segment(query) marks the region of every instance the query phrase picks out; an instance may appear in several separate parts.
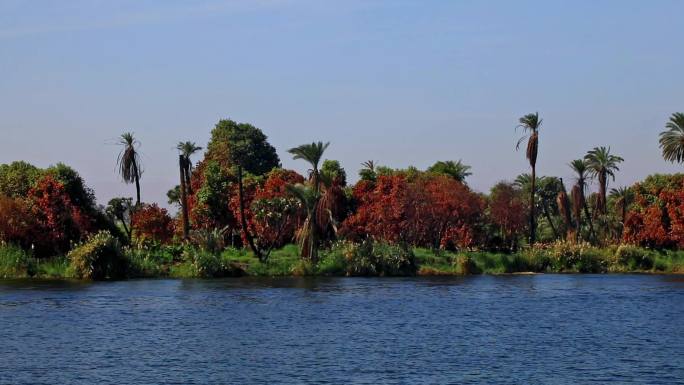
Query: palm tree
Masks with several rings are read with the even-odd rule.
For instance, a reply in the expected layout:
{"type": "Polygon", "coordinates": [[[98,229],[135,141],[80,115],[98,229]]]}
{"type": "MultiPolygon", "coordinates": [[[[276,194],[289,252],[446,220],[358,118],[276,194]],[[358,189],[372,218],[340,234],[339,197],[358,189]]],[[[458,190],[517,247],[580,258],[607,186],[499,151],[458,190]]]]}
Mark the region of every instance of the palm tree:
{"type": "Polygon", "coordinates": [[[590,232],[590,237],[594,238],[593,222],[588,209],[585,195],[587,187],[587,173],[588,173],[586,161],[582,159],[577,159],[570,162],[569,166],[577,175],[575,184],[571,192],[573,203],[573,207],[577,223],[578,236],[580,235],[581,225],[581,211],[583,210],[589,226],[590,232]]]}
{"type": "Polygon", "coordinates": [[[305,221],[297,234],[297,238],[301,251],[302,258],[308,258],[313,261],[317,251],[316,224],[315,226],[316,209],[320,196],[313,187],[302,184],[286,185],[287,191],[299,201],[306,211],[306,217],[305,221]]]}
{"type": "Polygon", "coordinates": [[[607,148],[602,146],[603,147],[597,147],[589,151],[585,157],[585,159],[589,173],[593,178],[598,178],[599,184],[599,194],[597,204],[597,212],[600,214],[606,214],[606,203],[608,176],[615,180],[615,172],[619,170],[618,164],[624,161],[624,159],[616,155],[610,154],[610,147],[607,148]]]}
{"type": "MultiPolygon", "coordinates": [[[[317,262],[317,253],[318,227],[316,219],[316,205],[320,197],[320,174],[318,166],[323,155],[330,143],[316,142],[302,145],[291,149],[287,151],[293,155],[293,160],[302,159],[308,162],[311,166],[311,191],[307,193],[307,199],[313,199],[314,205],[312,209],[307,211],[307,218],[305,224],[308,229],[302,232],[306,235],[306,240],[301,243],[308,246],[302,248],[302,257],[309,258],[313,263],[317,262]]],[[[303,197],[296,194],[293,194],[301,201],[303,197]]],[[[299,192],[304,191],[300,189],[299,192]]]]}
{"type": "Polygon", "coordinates": [[[141,202],[140,195],[140,185],[139,181],[142,174],[142,169],[139,156],[137,149],[141,144],[134,138],[134,134],[130,132],[123,133],[117,142],[123,147],[117,159],[117,167],[122,178],[125,183],[135,183],[137,196],[136,202],[136,206],[139,206],[141,202]]]}
{"type": "Polygon", "coordinates": [[[202,149],[194,143],[195,142],[181,142],[177,145],[177,149],[180,151],[179,158],[180,182],[180,200],[182,212],[183,235],[184,239],[188,239],[190,229],[187,199],[187,195],[191,193],[190,175],[192,170],[191,155],[202,149]]]}
{"type": "Polygon", "coordinates": [[[626,220],[628,208],[633,198],[633,190],[627,187],[621,186],[622,187],[610,189],[610,195],[614,200],[616,208],[619,212],[621,216],[621,226],[620,237],[624,232],[624,228],[626,220]]]}
{"type": "Polygon", "coordinates": [[[684,160],[684,113],[677,112],[672,114],[669,121],[666,125],[667,131],[661,132],[659,142],[663,158],[667,161],[682,163],[684,160]]]}
{"type": "Polygon", "coordinates": [[[542,123],[542,119],[540,119],[538,113],[528,114],[520,118],[517,128],[521,128],[524,134],[519,140],[516,146],[516,150],[518,150],[522,142],[527,139],[528,140],[526,152],[526,157],[528,160],[532,170],[531,176],[530,203],[530,230],[529,241],[530,245],[534,245],[536,234],[535,209],[535,203],[536,166],[538,151],[538,147],[539,129],[542,123]]]}
{"type": "Polygon", "coordinates": [[[464,184],[467,177],[472,175],[471,166],[464,164],[461,159],[455,162],[450,160],[448,161],[439,161],[430,167],[426,171],[441,174],[445,174],[464,184]]]}
{"type": "Polygon", "coordinates": [[[192,194],[191,178],[192,172],[192,167],[191,156],[203,148],[198,146],[193,142],[187,141],[185,142],[178,142],[177,148],[180,152],[184,159],[182,166],[184,170],[183,172],[186,189],[188,195],[192,194]]]}
{"type": "Polygon", "coordinates": [[[565,227],[565,234],[566,240],[570,240],[574,237],[571,236],[574,230],[574,228],[572,220],[571,207],[568,195],[567,194],[565,185],[562,179],[563,178],[559,178],[560,190],[557,195],[556,199],[557,205],[565,227]]]}

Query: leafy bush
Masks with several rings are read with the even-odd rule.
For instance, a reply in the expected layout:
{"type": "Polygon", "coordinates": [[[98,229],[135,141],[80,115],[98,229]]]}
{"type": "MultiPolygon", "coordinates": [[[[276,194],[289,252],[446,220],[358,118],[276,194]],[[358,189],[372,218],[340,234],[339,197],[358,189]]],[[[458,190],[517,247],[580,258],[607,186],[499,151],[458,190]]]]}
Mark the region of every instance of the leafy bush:
{"type": "Polygon", "coordinates": [[[187,262],[189,262],[196,277],[209,278],[215,278],[233,276],[239,276],[244,275],[244,270],[237,264],[232,262],[228,259],[219,254],[201,249],[191,248],[184,251],[184,256],[187,262]]]}
{"type": "Polygon", "coordinates": [[[128,262],[126,257],[122,251],[119,241],[108,232],[104,231],[99,232],[90,236],[86,241],[76,246],[69,252],[68,256],[70,263],[70,271],[76,278],[83,279],[103,280],[104,279],[119,279],[125,277],[128,269],[128,262]]]}
{"type": "Polygon", "coordinates": [[[36,274],[36,260],[28,253],[18,246],[2,243],[4,244],[0,244],[0,278],[10,278],[32,276],[36,274]]]}
{"type": "Polygon", "coordinates": [[[649,270],[653,268],[656,260],[656,253],[647,249],[641,247],[630,245],[620,245],[615,253],[615,259],[618,264],[624,266],[630,271],[637,270],[649,270]]]}
{"type": "Polygon", "coordinates": [[[560,241],[550,245],[547,250],[549,257],[550,266],[553,271],[562,272],[600,273],[607,271],[607,264],[608,260],[607,256],[602,255],[599,249],[587,243],[582,243],[562,242],[560,241]]]}
{"type": "Polygon", "coordinates": [[[415,257],[412,250],[402,246],[392,245],[382,242],[378,242],[368,239],[359,244],[340,244],[344,251],[347,263],[347,274],[354,276],[402,276],[415,275],[417,270],[415,262],[415,257]]]}

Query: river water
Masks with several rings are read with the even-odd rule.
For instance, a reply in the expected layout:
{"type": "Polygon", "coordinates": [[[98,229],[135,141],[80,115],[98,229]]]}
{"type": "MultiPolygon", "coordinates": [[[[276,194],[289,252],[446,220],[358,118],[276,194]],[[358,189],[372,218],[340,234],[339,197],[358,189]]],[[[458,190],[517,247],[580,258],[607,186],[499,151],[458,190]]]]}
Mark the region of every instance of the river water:
{"type": "Polygon", "coordinates": [[[0,384],[415,384],[684,384],[684,276],[620,275],[538,275],[530,276],[488,276],[431,278],[308,278],[197,280],[150,280],[92,283],[37,281],[0,281],[0,384]]]}

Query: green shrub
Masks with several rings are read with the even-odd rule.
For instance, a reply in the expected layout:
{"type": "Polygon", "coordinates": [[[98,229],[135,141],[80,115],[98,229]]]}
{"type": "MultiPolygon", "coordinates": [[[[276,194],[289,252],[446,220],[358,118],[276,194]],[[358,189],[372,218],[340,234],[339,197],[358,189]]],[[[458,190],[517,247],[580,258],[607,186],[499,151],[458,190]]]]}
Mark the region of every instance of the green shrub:
{"type": "Polygon", "coordinates": [[[602,273],[606,271],[608,266],[608,258],[602,254],[599,249],[587,243],[576,243],[559,241],[549,246],[546,250],[548,251],[550,266],[553,271],[560,272],[602,273]]]}
{"type": "Polygon", "coordinates": [[[649,270],[653,269],[655,265],[656,255],[653,251],[636,246],[630,245],[620,245],[615,252],[615,260],[618,265],[626,267],[628,271],[645,270],[649,270]]]}
{"type": "Polygon", "coordinates": [[[415,275],[417,270],[415,262],[415,257],[413,251],[406,247],[380,242],[375,242],[369,239],[359,244],[350,244],[346,246],[347,275],[356,276],[404,276],[415,275]]]}
{"type": "Polygon", "coordinates": [[[19,247],[11,244],[2,243],[0,246],[0,277],[5,278],[30,277],[36,275],[36,259],[26,251],[19,247]]]}
{"type": "Polygon", "coordinates": [[[84,242],[75,246],[68,254],[70,266],[69,270],[74,277],[81,279],[103,280],[104,279],[120,279],[126,276],[128,265],[127,259],[123,253],[119,241],[107,231],[101,231],[92,235],[84,242]]]}
{"type": "Polygon", "coordinates": [[[351,244],[347,242],[335,242],[328,251],[322,253],[322,257],[318,264],[318,273],[322,275],[345,275],[347,270],[346,255],[346,250],[351,244]]]}
{"type": "Polygon", "coordinates": [[[189,248],[184,251],[185,260],[190,263],[194,272],[194,276],[205,278],[214,278],[244,275],[244,270],[237,264],[222,256],[222,255],[201,249],[189,248]]]}

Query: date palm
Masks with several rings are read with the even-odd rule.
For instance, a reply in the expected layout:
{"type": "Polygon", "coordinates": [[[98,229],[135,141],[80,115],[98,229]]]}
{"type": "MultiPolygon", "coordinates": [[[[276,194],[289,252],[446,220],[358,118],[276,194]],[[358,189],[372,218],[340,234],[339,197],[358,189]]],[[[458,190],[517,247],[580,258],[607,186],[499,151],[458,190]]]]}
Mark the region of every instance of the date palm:
{"type": "Polygon", "coordinates": [[[188,239],[190,230],[187,198],[188,194],[191,194],[191,187],[190,178],[192,167],[191,156],[202,148],[198,146],[193,142],[187,142],[181,142],[177,145],[177,149],[180,151],[179,158],[180,182],[180,198],[182,218],[183,235],[184,239],[188,239]]]}
{"type": "MultiPolygon", "coordinates": [[[[293,160],[302,159],[309,163],[311,167],[311,191],[307,193],[306,198],[312,200],[313,206],[311,209],[307,209],[307,217],[302,232],[305,237],[301,244],[307,247],[302,247],[301,253],[303,258],[307,258],[315,263],[317,262],[318,232],[318,226],[316,219],[316,208],[320,195],[320,184],[321,182],[319,168],[319,164],[325,151],[330,143],[315,142],[314,143],[301,145],[287,151],[293,155],[293,160]]],[[[302,201],[303,195],[292,194],[302,201]]],[[[300,193],[304,190],[299,189],[300,193]]]]}
{"type": "Polygon", "coordinates": [[[519,140],[516,146],[517,151],[522,143],[527,139],[526,157],[531,167],[531,176],[530,201],[530,228],[529,241],[530,245],[534,244],[536,239],[535,203],[536,175],[536,167],[538,151],[539,131],[543,120],[539,118],[538,113],[532,113],[524,116],[519,119],[519,124],[516,128],[522,129],[524,135],[519,140]]]}
{"type": "Polygon", "coordinates": [[[668,161],[680,163],[684,162],[684,113],[677,112],[672,114],[669,121],[666,125],[667,130],[660,133],[659,145],[662,150],[662,155],[665,160],[668,161]]]}
{"type": "Polygon", "coordinates": [[[625,160],[619,156],[610,153],[610,147],[605,147],[596,147],[588,152],[585,157],[586,164],[590,176],[598,179],[599,185],[599,192],[597,204],[597,212],[605,215],[607,210],[606,203],[608,178],[615,180],[615,172],[620,170],[618,165],[625,160]]]}
{"type": "Polygon", "coordinates": [[[129,132],[126,132],[119,137],[118,144],[123,147],[117,159],[117,167],[122,178],[125,183],[135,183],[136,189],[136,206],[139,206],[141,202],[140,195],[140,180],[142,173],[140,158],[137,148],[139,148],[140,144],[135,138],[133,133],[129,132]]]}
{"type": "Polygon", "coordinates": [[[588,172],[586,160],[581,159],[577,159],[570,162],[569,166],[576,174],[575,184],[571,191],[571,195],[573,203],[573,209],[577,223],[577,231],[579,236],[581,228],[581,213],[583,210],[588,223],[590,231],[590,237],[594,238],[593,221],[588,209],[586,202],[587,176],[588,172]]]}
{"type": "Polygon", "coordinates": [[[191,179],[192,169],[193,165],[190,157],[199,151],[203,149],[201,148],[203,147],[197,146],[195,142],[185,141],[187,142],[178,142],[177,148],[183,158],[183,165],[182,163],[185,184],[187,193],[190,195],[192,194],[191,179]]]}
{"type": "Polygon", "coordinates": [[[624,226],[626,221],[627,213],[630,204],[633,199],[634,195],[632,189],[622,186],[620,187],[611,189],[610,194],[614,201],[616,210],[620,213],[621,217],[621,236],[624,232],[624,226]]]}

